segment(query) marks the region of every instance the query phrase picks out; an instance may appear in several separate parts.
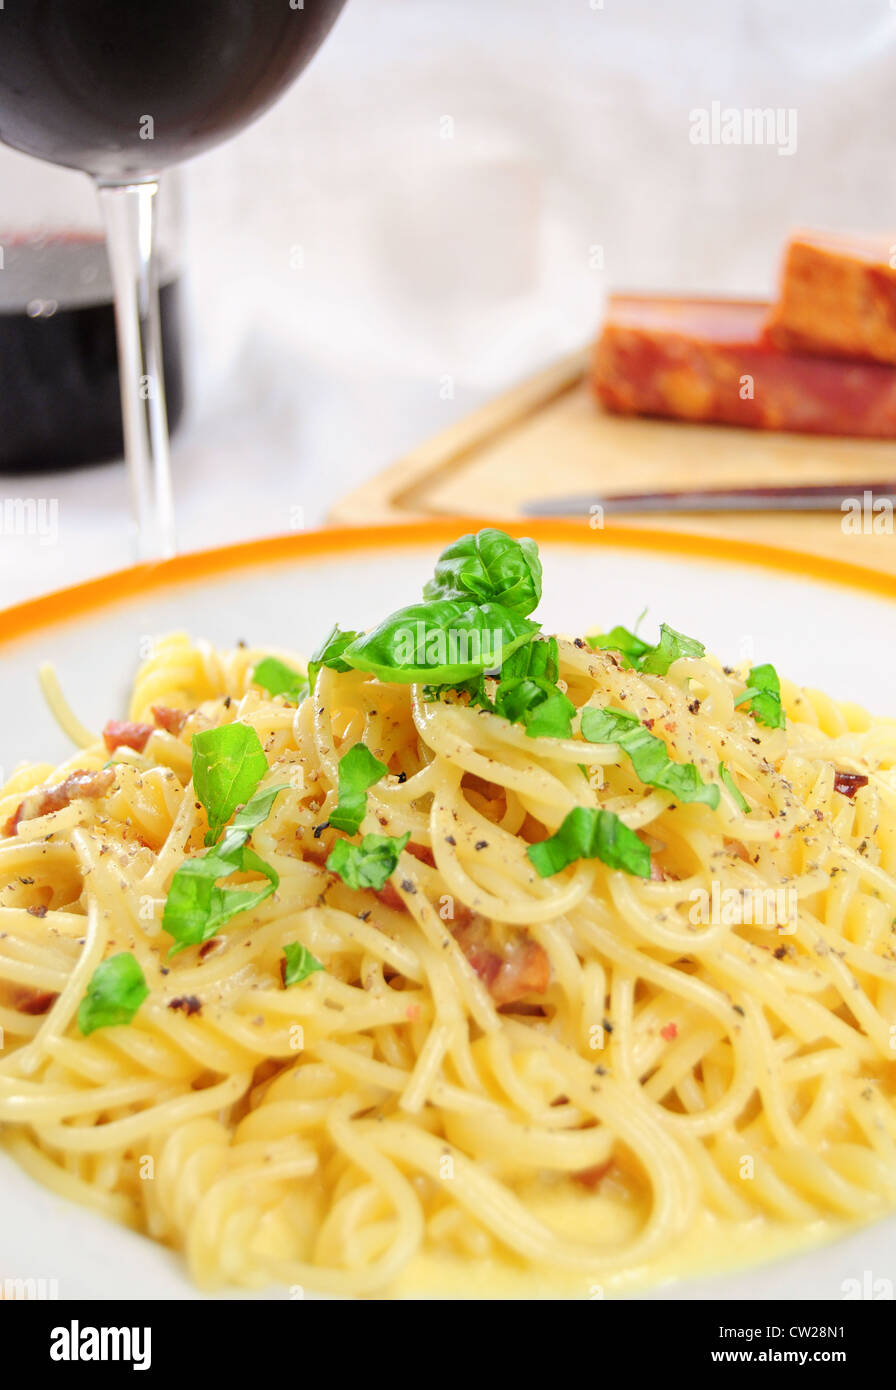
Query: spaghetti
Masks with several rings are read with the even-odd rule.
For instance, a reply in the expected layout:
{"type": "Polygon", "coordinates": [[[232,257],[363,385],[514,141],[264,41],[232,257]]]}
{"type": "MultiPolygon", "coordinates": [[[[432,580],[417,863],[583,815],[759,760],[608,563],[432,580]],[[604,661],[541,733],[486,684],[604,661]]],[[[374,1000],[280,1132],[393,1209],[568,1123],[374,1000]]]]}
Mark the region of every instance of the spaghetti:
{"type": "Polygon", "coordinates": [[[679,647],[663,673],[633,647],[559,639],[555,691],[573,707],[568,734],[541,734],[459,684],[452,693],[321,663],[310,695],[264,691],[253,675],[267,652],[215,650],[177,634],[161,640],[136,677],[128,722],[93,738],[63,767],[23,767],[0,793],[0,1029],[0,1134],[7,1149],[39,1181],[182,1252],[200,1286],[287,1284],[334,1294],[392,1294],[420,1289],[427,1259],[447,1282],[474,1267],[490,1272],[491,1291],[618,1288],[680,1270],[693,1230],[789,1232],[791,1243],[876,1217],[896,1206],[896,777],[896,724],[784,682],[780,723],[758,717],[769,684],[679,647]],[[237,724],[255,732],[265,757],[255,796],[280,788],[251,832],[251,851],[274,875],[263,880],[241,859],[230,888],[263,888],[255,904],[172,952],[171,885],[184,865],[210,853],[208,811],[194,784],[195,736],[237,724]],[[582,852],[550,874],[529,851],[560,835],[574,809],[607,813],[646,851],[646,873],[582,852]],[[130,1020],[83,1029],[83,1005],[101,964],[128,953],[146,986],[130,1020]],[[335,845],[357,856],[365,836],[394,847],[394,870],[379,881],[332,870],[335,845]],[[681,800],[639,764],[632,729],[659,765],[690,765],[706,799],[681,800]],[[362,790],[357,833],[343,760],[360,743],[385,771],[362,790]],[[614,711],[616,738],[584,738],[585,710],[614,711]]]}

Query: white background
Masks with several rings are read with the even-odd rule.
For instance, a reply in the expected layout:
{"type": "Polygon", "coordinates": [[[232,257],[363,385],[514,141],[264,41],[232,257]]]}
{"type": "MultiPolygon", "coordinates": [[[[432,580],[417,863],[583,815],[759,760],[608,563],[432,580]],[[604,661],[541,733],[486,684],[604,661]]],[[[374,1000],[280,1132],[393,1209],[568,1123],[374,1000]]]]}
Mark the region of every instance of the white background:
{"type": "MultiPolygon", "coordinates": [[[[797,224],[896,234],[896,11],[889,0],[607,0],[482,0],[351,0],[319,55],[280,104],[241,136],[186,168],[191,406],[173,450],[181,545],[191,548],[318,523],[333,500],[359,480],[519,377],[593,336],[608,287],[766,294],[772,292],[780,244],[797,224]],[[734,108],[769,106],[797,112],[797,149],[790,157],[767,147],[693,145],[690,112],[715,102],[734,108]]],[[[9,602],[130,561],[127,495],[121,464],[62,475],[0,479],[0,497],[58,498],[59,541],[0,534],[0,602],[9,602]]],[[[2,152],[0,201],[13,197],[27,160],[2,152]]],[[[86,195],[79,175],[59,173],[77,199],[86,195]]]]}

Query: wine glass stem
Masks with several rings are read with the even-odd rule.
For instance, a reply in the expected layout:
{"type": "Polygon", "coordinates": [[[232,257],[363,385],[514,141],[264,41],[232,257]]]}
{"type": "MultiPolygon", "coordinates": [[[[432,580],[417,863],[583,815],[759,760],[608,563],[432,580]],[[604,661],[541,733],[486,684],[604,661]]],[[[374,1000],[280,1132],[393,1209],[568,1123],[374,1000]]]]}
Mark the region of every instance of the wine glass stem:
{"type": "Polygon", "coordinates": [[[175,553],[174,518],[156,264],[154,249],[158,181],[148,181],[121,185],[101,183],[97,185],[105,223],[114,294],[125,451],[139,559],[162,559],[175,553]]]}

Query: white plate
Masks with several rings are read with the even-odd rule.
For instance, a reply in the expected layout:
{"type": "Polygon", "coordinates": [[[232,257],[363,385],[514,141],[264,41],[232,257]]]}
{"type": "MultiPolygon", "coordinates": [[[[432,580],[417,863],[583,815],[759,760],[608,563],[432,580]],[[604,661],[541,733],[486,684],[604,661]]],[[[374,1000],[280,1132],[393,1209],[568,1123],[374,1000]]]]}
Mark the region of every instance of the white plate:
{"type": "MultiPolygon", "coordinates": [[[[145,638],[180,629],[226,647],[241,639],[310,651],[334,622],[358,628],[370,625],[393,608],[415,600],[438,552],[462,527],[451,521],[368,531],[340,531],[233,548],[118,576],[0,615],[0,764],[7,775],[20,760],[60,760],[71,751],[39,699],[35,673],[40,660],[54,661],[67,696],[84,723],[96,729],[124,710],[125,696],[145,638]]],[[[547,629],[576,634],[634,620],[648,606],[642,631],[651,636],[662,619],[702,640],[724,660],[770,661],[791,678],[866,705],[876,714],[896,713],[896,649],[891,641],[896,583],[832,567],[813,578],[811,559],[755,553],[747,546],[704,543],[620,530],[600,534],[560,523],[534,523],[525,529],[538,538],[546,575],[540,615],[547,629]]],[[[52,1195],[0,1153],[0,1276],[56,1279],[60,1297],[196,1298],[176,1255],[52,1195]]],[[[696,1299],[843,1298],[845,1280],[896,1280],[896,1216],[813,1252],[734,1275],[664,1287],[654,1296],[696,1299]]]]}

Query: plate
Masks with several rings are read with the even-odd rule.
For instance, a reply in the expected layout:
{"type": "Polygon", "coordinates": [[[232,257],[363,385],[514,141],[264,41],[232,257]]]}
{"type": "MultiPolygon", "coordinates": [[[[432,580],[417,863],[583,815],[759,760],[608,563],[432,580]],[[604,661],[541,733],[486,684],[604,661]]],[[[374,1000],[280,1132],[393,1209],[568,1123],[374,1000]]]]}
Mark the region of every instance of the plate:
{"type": "MultiPolygon", "coordinates": [[[[62,760],[71,750],[41,702],[35,676],[40,661],[53,660],[67,697],[83,723],[99,731],[109,717],[122,715],[132,675],[153,635],[180,629],[224,647],[242,640],[310,651],[334,622],[351,627],[367,627],[395,608],[415,600],[439,550],[460,532],[484,523],[452,520],[373,528],[334,528],[183,556],[158,565],[137,567],[0,612],[0,764],[6,777],[21,760],[62,760]]],[[[896,649],[887,639],[896,615],[896,578],[856,566],[755,545],[618,527],[593,532],[584,524],[551,521],[504,528],[536,537],[546,570],[540,617],[548,631],[581,633],[622,623],[631,626],[646,607],[642,630],[650,637],[661,620],[699,638],[723,660],[770,661],[793,680],[859,702],[878,715],[895,713],[896,649]]],[[[59,1298],[199,1298],[176,1255],[53,1195],[0,1153],[0,1276],[54,1280],[59,1298]]],[[[896,1280],[896,1220],[895,1216],[812,1252],[733,1274],[664,1286],[648,1296],[687,1299],[843,1298],[850,1281],[896,1280]]],[[[286,1290],[270,1290],[267,1297],[287,1297],[286,1290]]]]}

